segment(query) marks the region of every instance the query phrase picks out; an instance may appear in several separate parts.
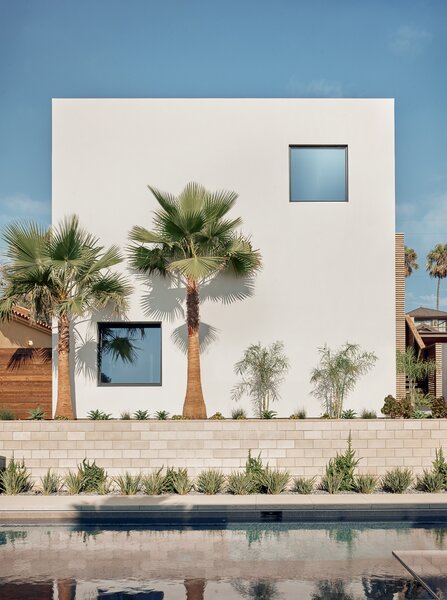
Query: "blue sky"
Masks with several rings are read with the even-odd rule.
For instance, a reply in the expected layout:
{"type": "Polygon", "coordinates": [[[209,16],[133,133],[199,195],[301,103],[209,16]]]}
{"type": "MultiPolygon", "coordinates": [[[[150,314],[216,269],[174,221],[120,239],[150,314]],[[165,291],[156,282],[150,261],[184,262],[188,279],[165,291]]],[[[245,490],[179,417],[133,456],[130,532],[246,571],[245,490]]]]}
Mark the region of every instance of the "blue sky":
{"type": "MultiPolygon", "coordinates": [[[[46,223],[50,221],[51,183],[51,97],[394,97],[396,101],[396,172],[397,230],[405,232],[407,245],[414,247],[420,256],[421,269],[407,282],[407,308],[435,303],[435,282],[429,279],[424,270],[426,252],[437,242],[447,243],[447,73],[445,61],[447,54],[447,2],[443,0],[203,0],[0,0],[0,227],[12,219],[30,217],[46,223]]],[[[447,280],[441,285],[442,307],[447,311],[447,280]]]]}

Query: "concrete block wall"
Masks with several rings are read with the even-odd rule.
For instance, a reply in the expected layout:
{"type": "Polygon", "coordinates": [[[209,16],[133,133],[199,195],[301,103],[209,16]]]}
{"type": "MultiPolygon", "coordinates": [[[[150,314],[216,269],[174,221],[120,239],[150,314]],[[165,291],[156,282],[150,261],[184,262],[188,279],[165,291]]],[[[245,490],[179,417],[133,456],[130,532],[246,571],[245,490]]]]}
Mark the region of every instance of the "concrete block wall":
{"type": "Polygon", "coordinates": [[[289,470],[292,475],[321,475],[329,459],[345,449],[349,433],[360,458],[359,471],[381,475],[394,466],[409,466],[418,474],[424,468],[430,467],[437,448],[447,445],[447,419],[407,420],[322,420],[318,419],[294,420],[178,421],[10,421],[0,422],[0,456],[24,459],[34,478],[38,478],[51,468],[62,474],[75,467],[85,457],[106,468],[111,476],[127,470],[134,473],[155,469],[162,466],[187,467],[193,476],[206,468],[218,468],[227,473],[244,466],[249,448],[256,455],[260,452],[263,460],[271,466],[289,470]]]}

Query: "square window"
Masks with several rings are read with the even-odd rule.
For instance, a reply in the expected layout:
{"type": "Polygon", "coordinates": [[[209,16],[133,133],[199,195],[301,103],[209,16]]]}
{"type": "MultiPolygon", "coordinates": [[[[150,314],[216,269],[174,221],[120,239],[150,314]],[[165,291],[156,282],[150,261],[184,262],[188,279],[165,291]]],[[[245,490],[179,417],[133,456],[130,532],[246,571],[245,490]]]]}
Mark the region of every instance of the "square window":
{"type": "Polygon", "coordinates": [[[289,146],[290,164],[290,202],[344,202],[348,201],[347,154],[347,146],[289,146]]]}
{"type": "Polygon", "coordinates": [[[98,323],[98,384],[102,386],[109,386],[120,385],[124,386],[139,385],[161,385],[161,323],[125,322],[127,323],[98,323]]]}

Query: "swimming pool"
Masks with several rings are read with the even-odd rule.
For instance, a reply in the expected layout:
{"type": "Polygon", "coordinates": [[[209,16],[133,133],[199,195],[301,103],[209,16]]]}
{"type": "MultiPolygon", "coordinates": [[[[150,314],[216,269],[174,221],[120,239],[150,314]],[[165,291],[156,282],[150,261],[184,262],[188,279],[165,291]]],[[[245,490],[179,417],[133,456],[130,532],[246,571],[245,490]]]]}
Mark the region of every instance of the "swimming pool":
{"type": "MultiPolygon", "coordinates": [[[[392,550],[447,550],[447,527],[413,527],[382,523],[366,524],[251,524],[229,525],[225,528],[109,528],[55,526],[0,527],[0,599],[5,600],[19,599],[54,600],[130,599],[135,600],[208,600],[213,598],[275,600],[285,599],[338,600],[431,598],[428,594],[413,582],[403,567],[392,555],[392,550]]],[[[430,581],[438,590],[446,586],[442,578],[430,581]]]]}

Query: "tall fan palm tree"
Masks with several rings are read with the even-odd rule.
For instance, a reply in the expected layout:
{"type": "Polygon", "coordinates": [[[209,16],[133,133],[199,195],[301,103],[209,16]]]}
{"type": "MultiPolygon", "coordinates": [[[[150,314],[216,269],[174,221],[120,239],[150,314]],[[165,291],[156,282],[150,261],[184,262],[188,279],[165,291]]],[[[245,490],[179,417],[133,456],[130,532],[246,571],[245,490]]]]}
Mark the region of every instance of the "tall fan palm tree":
{"type": "Polygon", "coordinates": [[[98,244],[98,240],[80,226],[77,215],[64,218],[58,227],[45,229],[36,224],[14,223],[7,226],[2,234],[6,245],[6,255],[9,260],[5,267],[4,283],[0,300],[0,321],[9,319],[14,305],[25,300],[35,318],[56,319],[58,331],[58,380],[57,403],[55,416],[74,418],[71,396],[69,359],[70,347],[70,327],[73,320],[94,310],[103,308],[108,305],[112,306],[117,314],[126,310],[131,287],[122,275],[110,272],[109,268],[123,261],[117,246],[113,246],[106,250],[98,244]]]}
{"type": "Polygon", "coordinates": [[[418,256],[414,249],[409,247],[405,246],[405,277],[408,277],[412,275],[413,271],[418,270],[419,266],[417,262],[418,256]]]}
{"type": "Polygon", "coordinates": [[[153,232],[136,225],[130,232],[130,239],[136,243],[131,246],[129,254],[131,266],[141,272],[149,275],[156,274],[166,277],[180,277],[186,288],[186,302],[188,342],[187,388],[182,414],[188,418],[207,418],[201,383],[199,337],[200,316],[199,311],[199,294],[200,286],[225,270],[239,276],[253,276],[262,264],[259,250],[254,250],[248,238],[237,232],[242,220],[227,218],[227,214],[234,205],[238,196],[235,192],[229,191],[210,192],[196,182],[187,184],[178,197],[149,187],[160,207],[154,214],[153,232]]]}
{"type": "Polygon", "coordinates": [[[426,269],[431,277],[437,279],[437,290],[436,299],[437,297],[436,306],[437,310],[439,310],[440,293],[440,281],[447,276],[447,244],[437,244],[427,255],[426,269]]]}

